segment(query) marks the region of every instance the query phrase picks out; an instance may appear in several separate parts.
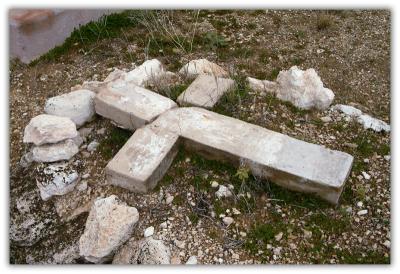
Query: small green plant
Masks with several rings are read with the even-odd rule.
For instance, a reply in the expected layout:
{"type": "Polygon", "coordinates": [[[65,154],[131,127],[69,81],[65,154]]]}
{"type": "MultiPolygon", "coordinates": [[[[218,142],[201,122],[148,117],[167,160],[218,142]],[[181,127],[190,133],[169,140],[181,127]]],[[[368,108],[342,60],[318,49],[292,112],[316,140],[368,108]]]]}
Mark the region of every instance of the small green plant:
{"type": "Polygon", "coordinates": [[[224,37],[220,35],[215,32],[207,32],[205,36],[205,44],[208,48],[212,50],[216,50],[218,48],[225,47],[227,46],[227,42],[226,42],[224,37]]]}
{"type": "Polygon", "coordinates": [[[275,81],[278,75],[281,70],[281,68],[274,68],[271,72],[268,78],[267,79],[271,81],[275,81]]]}
{"type": "Polygon", "coordinates": [[[249,168],[245,166],[240,166],[242,167],[239,167],[235,175],[243,184],[249,177],[250,168],[249,170],[249,168]]]}
{"type": "Polygon", "coordinates": [[[120,149],[125,144],[132,134],[130,131],[115,127],[113,129],[108,137],[100,142],[99,147],[98,147],[100,152],[106,160],[108,160],[112,158],[120,149]]]}

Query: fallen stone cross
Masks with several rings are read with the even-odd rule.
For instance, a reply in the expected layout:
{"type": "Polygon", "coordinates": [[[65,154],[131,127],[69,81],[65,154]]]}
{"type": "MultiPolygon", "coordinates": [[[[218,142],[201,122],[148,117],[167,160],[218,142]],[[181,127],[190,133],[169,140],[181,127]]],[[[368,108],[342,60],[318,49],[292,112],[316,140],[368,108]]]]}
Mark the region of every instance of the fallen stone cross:
{"type": "Polygon", "coordinates": [[[118,124],[131,130],[137,129],[130,139],[107,165],[106,170],[108,183],[115,185],[137,192],[146,192],[153,189],[169,168],[177,152],[178,145],[182,143],[186,149],[194,151],[208,158],[229,162],[236,166],[246,165],[254,175],[271,181],[286,188],[297,191],[313,193],[332,203],[337,204],[347,178],[351,170],[353,157],[347,153],[331,150],[321,146],[305,142],[252,124],[196,107],[186,107],[178,108],[172,100],[140,87],[120,80],[110,84],[95,97],[95,108],[97,113],[111,119],[118,124]]]}

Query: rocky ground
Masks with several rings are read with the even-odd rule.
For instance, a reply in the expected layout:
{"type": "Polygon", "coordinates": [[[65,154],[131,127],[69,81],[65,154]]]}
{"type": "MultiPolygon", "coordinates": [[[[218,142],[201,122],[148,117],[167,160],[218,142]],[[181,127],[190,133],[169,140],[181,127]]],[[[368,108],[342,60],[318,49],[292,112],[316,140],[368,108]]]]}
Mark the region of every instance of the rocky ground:
{"type": "MultiPolygon", "coordinates": [[[[280,70],[296,65],[303,69],[315,68],[324,84],[335,93],[334,105],[338,103],[355,106],[367,114],[390,123],[390,11],[286,11],[264,10],[260,11],[213,11],[164,13],[158,24],[170,23],[170,36],[152,19],[152,15],[129,12],[115,17],[113,22],[118,26],[118,20],[132,22],[123,28],[113,29],[113,24],[99,24],[96,32],[81,31],[80,40],[73,40],[28,66],[11,60],[10,68],[10,262],[19,264],[52,263],[86,263],[79,255],[78,241],[84,230],[89,209],[94,199],[114,194],[128,205],[137,208],[140,218],[133,233],[133,239],[141,239],[146,228],[154,226],[154,238],[162,240],[171,249],[171,263],[185,263],[193,255],[200,264],[234,264],[384,263],[390,263],[390,134],[365,129],[355,121],[333,111],[301,110],[268,94],[251,90],[243,81],[247,76],[274,81],[280,70]],[[43,176],[44,164],[34,163],[26,167],[20,164],[21,158],[30,148],[22,142],[25,127],[33,117],[42,113],[47,99],[70,91],[71,87],[88,80],[102,80],[115,68],[130,70],[149,58],[157,58],[173,73],[189,60],[205,58],[218,64],[230,72],[238,87],[222,99],[213,110],[306,141],[349,153],[356,158],[338,206],[333,206],[311,195],[292,192],[253,177],[244,170],[206,159],[181,149],[171,167],[155,190],[147,194],[137,194],[105,184],[104,167],[132,133],[118,128],[108,120],[99,116],[79,130],[84,140],[79,152],[68,162],[80,175],[80,182],[72,192],[43,202],[36,184],[43,176]],[[219,184],[231,187],[232,197],[218,199],[215,195],[219,184]],[[95,151],[87,146],[93,141],[100,143],[95,151]]],[[[174,100],[190,83],[183,81],[168,90],[152,88],[174,100]]]]}

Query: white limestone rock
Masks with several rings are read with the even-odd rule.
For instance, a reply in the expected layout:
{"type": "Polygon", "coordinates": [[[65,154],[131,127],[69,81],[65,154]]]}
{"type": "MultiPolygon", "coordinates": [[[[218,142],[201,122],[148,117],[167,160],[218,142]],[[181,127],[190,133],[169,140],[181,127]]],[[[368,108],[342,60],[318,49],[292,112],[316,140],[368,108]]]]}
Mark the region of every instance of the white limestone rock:
{"type": "Polygon", "coordinates": [[[231,197],[232,195],[231,191],[226,187],[223,185],[219,185],[219,188],[217,192],[215,193],[218,198],[231,197]]]}
{"type": "Polygon", "coordinates": [[[33,147],[31,152],[32,154],[32,160],[38,162],[55,162],[63,160],[68,160],[72,157],[79,152],[79,147],[76,142],[72,139],[68,139],[55,144],[47,144],[33,147]]]}
{"type": "Polygon", "coordinates": [[[55,165],[50,165],[43,170],[44,177],[36,180],[36,183],[40,191],[40,195],[42,200],[46,201],[55,195],[59,196],[64,195],[72,191],[76,185],[79,181],[79,176],[77,172],[69,167],[68,168],[68,164],[53,164],[55,165]]]}
{"type": "Polygon", "coordinates": [[[363,125],[364,129],[371,129],[377,132],[385,131],[386,132],[390,132],[390,125],[381,120],[377,119],[365,114],[358,116],[357,121],[361,124],[363,125]]]}
{"type": "Polygon", "coordinates": [[[188,63],[182,67],[179,71],[179,74],[183,75],[188,78],[192,78],[196,77],[201,74],[205,74],[212,75],[216,77],[227,77],[229,76],[227,72],[221,67],[220,66],[205,59],[196,59],[198,60],[193,60],[188,63]]]}
{"type": "Polygon", "coordinates": [[[251,77],[247,77],[246,79],[249,85],[250,89],[255,90],[253,91],[272,93],[276,93],[277,86],[276,82],[265,80],[259,80],[251,77]]]}
{"type": "Polygon", "coordinates": [[[90,152],[95,151],[99,145],[100,144],[96,141],[92,141],[87,147],[87,150],[90,152]]]}
{"type": "Polygon", "coordinates": [[[137,241],[133,238],[126,243],[115,255],[112,263],[115,264],[170,264],[171,258],[170,249],[160,240],[156,240],[150,237],[137,241]]]}
{"type": "Polygon", "coordinates": [[[87,219],[84,232],[79,241],[79,245],[80,255],[85,257],[86,260],[95,263],[101,263],[107,261],[114,254],[116,250],[130,238],[134,228],[139,219],[139,214],[136,208],[127,205],[119,200],[114,194],[106,198],[99,198],[94,203],[87,219]]]}
{"type": "Polygon", "coordinates": [[[337,110],[341,112],[350,117],[357,117],[361,115],[362,115],[362,111],[352,106],[340,104],[337,104],[332,107],[333,110],[337,110]]]}
{"type": "Polygon", "coordinates": [[[222,220],[225,225],[227,226],[231,225],[234,221],[235,220],[231,217],[223,217],[223,220],[222,220]]]}
{"type": "Polygon", "coordinates": [[[151,226],[147,228],[146,228],[144,232],[144,237],[149,237],[153,235],[154,233],[154,228],[155,227],[151,226]]]}
{"type": "Polygon", "coordinates": [[[197,258],[196,256],[193,256],[189,257],[189,258],[186,263],[188,265],[196,265],[197,263],[197,258]]]}
{"type": "Polygon", "coordinates": [[[289,70],[280,72],[277,78],[278,86],[276,92],[276,96],[283,101],[288,101],[297,107],[303,109],[309,109],[314,107],[321,110],[329,107],[334,98],[334,93],[329,89],[324,87],[320,78],[314,69],[308,69],[304,71],[293,65],[289,70]]]}
{"type": "Polygon", "coordinates": [[[96,94],[89,90],[81,89],[62,95],[49,98],[46,102],[44,110],[47,114],[64,117],[68,117],[79,127],[85,123],[92,120],[95,114],[94,105],[94,98],[96,94]]]}
{"type": "Polygon", "coordinates": [[[124,71],[117,68],[109,74],[104,80],[104,82],[106,82],[115,81],[113,80],[124,78],[127,73],[124,71]]]}
{"type": "Polygon", "coordinates": [[[153,60],[148,60],[144,62],[144,63],[133,70],[125,74],[123,78],[124,81],[133,83],[139,86],[145,87],[144,86],[151,80],[160,76],[160,74],[164,74],[165,72],[164,68],[161,62],[156,59],[151,59],[153,60]]]}
{"type": "Polygon", "coordinates": [[[369,115],[365,114],[360,110],[354,107],[347,105],[343,105],[339,104],[334,106],[331,109],[335,111],[339,111],[345,114],[346,117],[352,118],[356,118],[358,123],[362,125],[363,125],[364,129],[371,129],[377,132],[385,131],[386,132],[390,132],[390,125],[381,120],[374,118],[369,115]]]}
{"type": "Polygon", "coordinates": [[[31,119],[29,123],[25,128],[23,142],[26,143],[33,143],[38,146],[39,145],[51,143],[56,143],[67,139],[76,137],[78,133],[76,129],[76,125],[74,123],[70,118],[51,115],[45,114],[41,114],[31,119]]]}

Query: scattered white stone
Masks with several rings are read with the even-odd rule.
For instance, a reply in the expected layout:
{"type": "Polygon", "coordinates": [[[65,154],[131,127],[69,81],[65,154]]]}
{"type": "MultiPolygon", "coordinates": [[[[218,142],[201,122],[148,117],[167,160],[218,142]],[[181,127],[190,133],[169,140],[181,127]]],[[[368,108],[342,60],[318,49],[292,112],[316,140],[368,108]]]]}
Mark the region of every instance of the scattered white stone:
{"type": "Polygon", "coordinates": [[[174,196],[167,194],[166,200],[166,204],[171,204],[173,202],[174,198],[174,196]]]}
{"type": "Polygon", "coordinates": [[[283,232],[282,232],[278,233],[278,234],[274,236],[276,241],[278,241],[278,242],[282,239],[283,235],[283,232]]]}
{"type": "Polygon", "coordinates": [[[227,226],[231,225],[234,221],[235,220],[231,217],[224,217],[222,221],[223,221],[223,223],[227,226]]]}
{"type": "Polygon", "coordinates": [[[132,237],[125,245],[121,247],[115,255],[113,259],[113,264],[171,264],[171,256],[169,248],[160,240],[156,240],[150,237],[137,241],[132,237]]]}
{"type": "Polygon", "coordinates": [[[390,155],[385,155],[384,158],[386,161],[390,161],[391,157],[390,155]]]}
{"type": "Polygon", "coordinates": [[[76,188],[77,190],[83,192],[81,191],[86,191],[88,186],[86,181],[83,180],[81,183],[76,186],[76,188]]]}
{"type": "Polygon", "coordinates": [[[305,239],[306,238],[308,239],[312,237],[312,232],[307,230],[302,231],[304,232],[305,239]]]}
{"type": "Polygon", "coordinates": [[[332,118],[329,116],[325,116],[320,118],[322,122],[327,123],[332,122],[332,118]]]}
{"type": "Polygon", "coordinates": [[[70,169],[67,164],[59,164],[55,165],[49,165],[48,167],[44,168],[43,172],[45,175],[43,179],[37,179],[36,182],[39,189],[41,198],[45,201],[49,200],[53,196],[57,195],[60,196],[72,191],[76,185],[79,181],[79,177],[78,173],[74,170],[70,169]]]}
{"type": "Polygon", "coordinates": [[[79,127],[85,123],[92,120],[95,114],[94,105],[94,98],[96,94],[89,90],[77,90],[69,93],[47,99],[44,110],[47,114],[64,117],[68,117],[79,127]]]}
{"type": "Polygon", "coordinates": [[[219,185],[220,184],[216,181],[212,181],[211,183],[211,187],[213,188],[217,188],[219,185]]]}
{"type": "Polygon", "coordinates": [[[33,147],[31,153],[32,151],[32,160],[38,162],[54,162],[64,160],[68,160],[74,156],[75,154],[79,152],[79,148],[75,141],[71,139],[67,139],[58,143],[52,144],[46,144],[39,146],[33,147]]]}
{"type": "Polygon", "coordinates": [[[234,208],[232,208],[232,211],[234,215],[240,215],[241,213],[238,209],[234,208]]]}
{"type": "Polygon", "coordinates": [[[45,114],[41,114],[31,119],[29,123],[25,129],[23,141],[25,143],[33,143],[38,146],[44,144],[52,143],[56,143],[67,139],[76,137],[78,134],[75,124],[69,118],[65,117],[60,117],[52,115],[45,114]]]}
{"type": "Polygon", "coordinates": [[[165,73],[164,67],[163,66],[161,62],[156,59],[151,59],[153,60],[148,60],[144,62],[144,63],[133,70],[129,72],[124,75],[123,79],[128,82],[132,82],[139,86],[144,86],[150,81],[154,78],[159,76],[161,74],[165,73]]]}
{"type": "Polygon", "coordinates": [[[164,229],[168,227],[168,226],[167,222],[164,222],[160,224],[160,228],[163,228],[164,229]]]}
{"type": "Polygon", "coordinates": [[[391,242],[388,240],[386,240],[383,244],[384,246],[390,249],[391,245],[391,242]]]}
{"type": "Polygon", "coordinates": [[[368,212],[368,210],[364,209],[365,210],[361,210],[357,212],[357,215],[360,216],[366,215],[368,212]]]}
{"type": "Polygon", "coordinates": [[[386,132],[390,132],[390,125],[389,125],[383,121],[372,117],[366,114],[363,114],[362,111],[354,107],[346,105],[336,105],[331,108],[334,110],[338,110],[340,111],[346,115],[346,117],[353,118],[357,118],[357,122],[363,125],[364,129],[371,129],[377,132],[385,131],[386,132]]]}
{"type": "Polygon", "coordinates": [[[334,93],[329,89],[324,87],[320,78],[314,69],[308,69],[304,71],[293,65],[288,71],[281,71],[278,76],[277,79],[278,86],[276,91],[276,95],[279,99],[290,102],[297,107],[304,109],[309,109],[313,107],[320,109],[327,109],[334,99],[334,93]]]}
{"type": "Polygon", "coordinates": [[[175,238],[174,243],[178,248],[183,249],[185,248],[185,243],[186,242],[182,241],[176,239],[175,238]]]}
{"type": "Polygon", "coordinates": [[[188,265],[196,265],[197,263],[197,258],[196,256],[193,256],[189,257],[189,258],[186,263],[188,265]]]}
{"type": "Polygon", "coordinates": [[[283,247],[277,247],[273,249],[273,252],[275,256],[280,256],[282,248],[283,247]]]}
{"type": "Polygon", "coordinates": [[[97,199],[94,203],[87,219],[84,232],[79,241],[80,255],[85,257],[86,260],[96,263],[100,263],[108,260],[121,245],[128,240],[132,233],[135,225],[139,219],[139,214],[136,208],[128,206],[123,202],[119,201],[115,194],[106,198],[97,199]]]}
{"type": "Polygon", "coordinates": [[[147,228],[146,228],[144,232],[144,236],[145,238],[148,237],[152,236],[154,233],[154,228],[155,227],[151,226],[147,228]]]}
{"type": "Polygon", "coordinates": [[[371,179],[371,176],[367,173],[363,171],[362,174],[364,178],[364,179],[369,180],[371,179]]]}
{"type": "Polygon", "coordinates": [[[231,197],[232,195],[231,191],[226,187],[223,185],[219,185],[219,188],[217,192],[215,193],[218,198],[231,197]]]}
{"type": "Polygon", "coordinates": [[[106,128],[102,128],[96,131],[98,132],[95,132],[99,135],[101,135],[105,134],[106,130],[106,128]]]}
{"type": "Polygon", "coordinates": [[[83,175],[82,174],[82,179],[86,179],[90,177],[90,175],[91,174],[87,173],[83,175]]]}
{"type": "Polygon", "coordinates": [[[362,111],[352,106],[340,104],[337,104],[332,107],[333,110],[337,110],[340,111],[346,115],[352,117],[357,117],[361,115],[362,115],[362,111]]]}
{"type": "Polygon", "coordinates": [[[361,201],[357,202],[357,206],[361,208],[362,206],[363,208],[363,203],[364,202],[361,201]]]}
{"type": "Polygon", "coordinates": [[[259,80],[251,77],[247,77],[246,79],[249,85],[250,89],[263,93],[264,92],[271,93],[275,94],[277,88],[277,84],[275,82],[266,80],[259,80]]]}
{"type": "Polygon", "coordinates": [[[222,68],[216,64],[209,61],[205,59],[200,59],[196,60],[193,60],[188,63],[182,67],[179,71],[179,74],[183,75],[189,78],[192,78],[197,76],[201,74],[206,74],[213,75],[217,77],[227,77],[228,73],[222,68]]]}
{"type": "Polygon", "coordinates": [[[361,124],[362,124],[365,129],[371,129],[377,132],[385,131],[386,132],[390,132],[390,127],[388,124],[381,120],[377,119],[365,114],[358,116],[357,121],[361,124]]]}
{"type": "Polygon", "coordinates": [[[95,151],[97,148],[99,144],[97,141],[93,141],[87,146],[87,150],[90,152],[95,151]]]}
{"type": "Polygon", "coordinates": [[[239,236],[246,237],[247,235],[248,234],[242,231],[238,233],[241,235],[239,236]]]}

